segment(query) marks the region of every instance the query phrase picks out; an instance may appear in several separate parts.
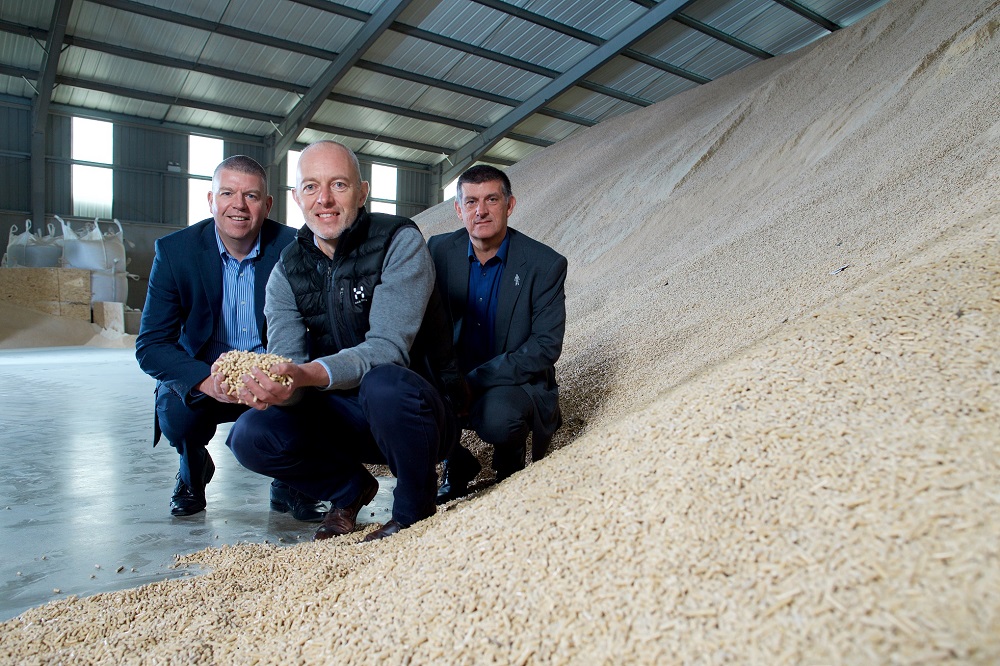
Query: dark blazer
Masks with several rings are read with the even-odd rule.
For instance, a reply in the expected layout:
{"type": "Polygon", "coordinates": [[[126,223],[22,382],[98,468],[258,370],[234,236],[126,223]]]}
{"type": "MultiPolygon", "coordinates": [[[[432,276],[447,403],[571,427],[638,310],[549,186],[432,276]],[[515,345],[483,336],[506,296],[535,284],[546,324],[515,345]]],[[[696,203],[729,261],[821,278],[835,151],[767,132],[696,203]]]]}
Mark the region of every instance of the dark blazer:
{"type": "MultiPolygon", "coordinates": [[[[140,331],[136,340],[136,357],[142,369],[190,404],[190,391],[210,374],[211,365],[216,359],[206,357],[206,346],[221,315],[222,293],[222,274],[213,218],[209,218],[189,227],[172,233],[157,240],[146,299],[141,318],[140,331]]],[[[260,257],[255,265],[254,304],[258,328],[266,345],[266,324],[263,312],[267,280],[284,247],[294,239],[296,230],[268,219],[261,228],[260,257]]]]}
{"type": "MultiPolygon", "coordinates": [[[[494,358],[469,372],[467,378],[475,396],[494,386],[522,385],[535,404],[535,421],[532,430],[546,436],[550,435],[562,424],[554,366],[561,353],[565,329],[565,299],[564,286],[567,270],[567,259],[545,245],[509,227],[510,244],[499,293],[496,318],[494,358]]],[[[458,346],[467,304],[469,269],[469,236],[464,228],[451,233],[438,235],[429,239],[428,245],[435,264],[438,283],[454,326],[453,343],[458,346]]]]}

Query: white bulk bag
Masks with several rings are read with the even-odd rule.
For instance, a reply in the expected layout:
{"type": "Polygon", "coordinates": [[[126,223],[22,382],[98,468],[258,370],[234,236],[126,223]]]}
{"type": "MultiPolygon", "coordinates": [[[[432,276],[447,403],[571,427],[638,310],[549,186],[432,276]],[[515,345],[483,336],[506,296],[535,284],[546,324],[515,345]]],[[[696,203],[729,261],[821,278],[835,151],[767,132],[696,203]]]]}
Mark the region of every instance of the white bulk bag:
{"type": "Polygon", "coordinates": [[[105,270],[92,270],[91,275],[91,289],[92,293],[91,302],[110,302],[125,303],[127,299],[129,275],[125,272],[105,270]]]}
{"type": "Polygon", "coordinates": [[[77,233],[68,223],[56,216],[63,228],[63,265],[68,268],[86,269],[91,271],[91,302],[127,302],[127,280],[130,276],[126,272],[126,255],[122,227],[117,219],[113,220],[119,231],[102,233],[96,219],[92,224],[88,223],[82,232],[77,233]]]}
{"type": "Polygon", "coordinates": [[[63,236],[63,262],[66,267],[100,271],[126,272],[126,258],[122,228],[117,219],[113,220],[118,229],[117,233],[111,232],[103,235],[96,219],[93,224],[87,223],[84,230],[78,233],[67,222],[56,216],[62,226],[63,236]]]}
{"type": "Polygon", "coordinates": [[[43,237],[39,229],[38,235],[31,233],[32,224],[31,220],[26,220],[26,228],[25,232],[18,234],[16,224],[10,228],[9,240],[4,265],[11,267],[59,267],[62,254],[62,243],[61,238],[54,236],[54,225],[48,225],[49,234],[43,237]]]}

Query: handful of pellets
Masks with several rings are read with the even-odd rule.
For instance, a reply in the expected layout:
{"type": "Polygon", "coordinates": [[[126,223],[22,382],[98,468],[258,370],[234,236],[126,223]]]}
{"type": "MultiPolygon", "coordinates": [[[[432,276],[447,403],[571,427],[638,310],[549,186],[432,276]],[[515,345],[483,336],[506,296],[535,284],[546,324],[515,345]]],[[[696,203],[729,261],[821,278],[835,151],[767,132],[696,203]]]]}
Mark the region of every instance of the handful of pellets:
{"type": "MultiPolygon", "coordinates": [[[[291,377],[271,373],[270,369],[272,365],[284,362],[291,362],[291,359],[274,354],[267,353],[263,354],[247,351],[232,350],[223,355],[217,362],[217,368],[215,374],[221,375],[228,388],[228,395],[237,395],[239,390],[245,386],[240,377],[249,373],[253,367],[258,367],[273,380],[289,387],[292,382],[291,377]]],[[[258,400],[254,396],[254,401],[258,400]]]]}

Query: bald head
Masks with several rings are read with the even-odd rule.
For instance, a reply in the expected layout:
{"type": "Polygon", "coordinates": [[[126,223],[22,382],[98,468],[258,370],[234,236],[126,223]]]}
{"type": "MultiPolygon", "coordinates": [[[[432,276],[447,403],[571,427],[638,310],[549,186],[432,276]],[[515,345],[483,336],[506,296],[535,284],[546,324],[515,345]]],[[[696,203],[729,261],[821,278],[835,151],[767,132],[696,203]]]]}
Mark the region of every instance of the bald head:
{"type": "Polygon", "coordinates": [[[333,141],[322,141],[309,145],[301,154],[298,161],[296,187],[292,196],[302,211],[306,224],[315,236],[317,246],[328,256],[332,257],[339,238],[353,225],[366,201],[369,191],[369,184],[361,180],[359,163],[354,153],[344,145],[333,141]]]}

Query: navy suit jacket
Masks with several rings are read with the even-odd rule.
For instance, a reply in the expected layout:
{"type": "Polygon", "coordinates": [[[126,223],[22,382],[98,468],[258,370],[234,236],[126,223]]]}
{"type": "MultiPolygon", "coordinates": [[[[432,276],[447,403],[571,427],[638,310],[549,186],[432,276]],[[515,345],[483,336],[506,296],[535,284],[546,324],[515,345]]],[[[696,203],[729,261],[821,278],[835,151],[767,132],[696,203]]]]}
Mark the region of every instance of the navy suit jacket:
{"type": "MultiPolygon", "coordinates": [[[[136,344],[136,356],[142,370],[182,398],[187,404],[191,404],[191,390],[209,375],[215,358],[207,358],[207,344],[221,315],[222,297],[222,272],[214,219],[210,218],[189,227],[164,236],[155,242],[155,254],[136,344]]],[[[254,305],[258,329],[266,346],[266,324],[263,311],[267,280],[284,247],[294,239],[296,230],[269,219],[264,221],[260,234],[260,256],[255,266],[254,305]]]]}
{"type": "MultiPolygon", "coordinates": [[[[567,270],[567,259],[545,245],[508,226],[510,242],[499,293],[496,317],[494,358],[468,372],[467,378],[475,396],[494,386],[522,385],[535,404],[535,421],[532,430],[542,435],[550,435],[562,424],[554,366],[561,353],[565,329],[565,299],[564,286],[567,270]]],[[[467,303],[469,274],[468,233],[463,229],[431,237],[428,244],[436,269],[438,284],[454,325],[453,343],[458,347],[467,303]]]]}

